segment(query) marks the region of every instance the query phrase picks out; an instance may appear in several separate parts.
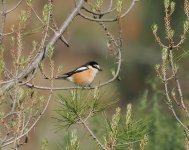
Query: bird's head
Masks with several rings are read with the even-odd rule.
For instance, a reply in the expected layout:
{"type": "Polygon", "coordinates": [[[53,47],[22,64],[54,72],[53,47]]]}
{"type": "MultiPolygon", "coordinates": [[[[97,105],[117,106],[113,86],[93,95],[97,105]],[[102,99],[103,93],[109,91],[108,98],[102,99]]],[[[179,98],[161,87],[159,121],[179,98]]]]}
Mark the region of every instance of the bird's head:
{"type": "Polygon", "coordinates": [[[93,61],[89,61],[91,62],[86,63],[86,65],[93,68],[99,70],[97,71],[102,71],[102,70],[97,62],[93,61]]]}

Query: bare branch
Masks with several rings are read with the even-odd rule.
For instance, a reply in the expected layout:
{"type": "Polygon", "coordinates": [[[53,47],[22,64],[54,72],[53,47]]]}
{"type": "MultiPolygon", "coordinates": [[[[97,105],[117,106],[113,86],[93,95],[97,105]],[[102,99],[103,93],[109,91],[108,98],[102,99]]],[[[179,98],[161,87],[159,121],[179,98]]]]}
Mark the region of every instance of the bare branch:
{"type": "Polygon", "coordinates": [[[173,59],[173,49],[170,49],[169,51],[169,55],[171,67],[172,72],[174,76],[175,81],[177,86],[177,89],[179,94],[179,98],[181,102],[182,106],[188,117],[189,117],[189,112],[184,102],[184,100],[181,88],[180,81],[179,81],[177,73],[175,71],[175,67],[173,59]]]}
{"type": "Polygon", "coordinates": [[[94,18],[87,16],[84,14],[80,12],[79,14],[81,17],[90,21],[101,22],[114,22],[118,20],[118,18],[110,19],[100,19],[94,18]]]}
{"type": "MultiPolygon", "coordinates": [[[[76,8],[74,8],[70,15],[69,15],[60,28],[49,41],[46,47],[41,49],[37,55],[36,55],[31,63],[23,71],[18,74],[18,79],[20,80],[25,77],[30,73],[36,68],[38,67],[40,62],[47,56],[48,49],[56,43],[57,41],[62,35],[70,24],[78,14],[82,7],[84,2],[84,0],[80,0],[76,8]]],[[[6,91],[11,88],[14,84],[14,81],[11,82],[5,85],[0,88],[0,95],[1,95],[6,91]]]]}
{"type": "Polygon", "coordinates": [[[111,11],[113,4],[113,0],[110,0],[108,11],[111,11]]]}
{"type": "Polygon", "coordinates": [[[163,76],[165,83],[164,81],[164,85],[166,97],[167,98],[169,107],[173,113],[173,115],[174,115],[176,119],[180,124],[187,132],[188,134],[189,132],[189,130],[184,124],[178,117],[173,107],[172,102],[172,101],[169,95],[168,84],[166,80],[166,74],[164,71],[163,76]]]}
{"type": "Polygon", "coordinates": [[[98,139],[94,134],[90,128],[88,126],[86,122],[81,119],[83,118],[79,118],[79,119],[87,130],[92,137],[103,150],[107,150],[106,149],[104,146],[98,139]]]}
{"type": "Polygon", "coordinates": [[[66,40],[63,35],[60,37],[60,39],[67,47],[71,46],[69,44],[66,40]]]}
{"type": "MultiPolygon", "coordinates": [[[[52,96],[52,90],[49,97],[47,100],[47,102],[42,112],[41,113],[32,125],[32,127],[31,125],[29,129],[25,131],[26,132],[16,138],[16,140],[20,139],[25,136],[35,127],[37,123],[43,115],[48,107],[49,104],[52,96]]],[[[2,142],[2,147],[4,147],[13,143],[15,141],[11,139],[13,138],[6,140],[3,144],[2,142]]]]}
{"type": "MultiPolygon", "coordinates": [[[[30,116],[27,122],[25,124],[24,122],[26,121],[23,121],[22,131],[21,132],[19,136],[18,136],[14,139],[11,138],[7,140],[4,140],[3,144],[2,142],[2,147],[4,147],[11,144],[25,136],[35,127],[37,123],[41,118],[44,114],[48,107],[51,99],[52,97],[53,92],[54,91],[50,90],[50,94],[47,100],[46,104],[43,109],[41,113],[40,111],[40,114],[34,122],[28,127],[31,117],[31,115],[28,116],[30,116]]],[[[54,64],[52,60],[50,60],[51,66],[51,79],[52,79],[54,73],[54,64]]],[[[54,80],[51,80],[51,87],[53,87],[54,82],[52,81],[54,80]]]]}
{"type": "Polygon", "coordinates": [[[20,0],[14,7],[10,9],[5,12],[7,14],[12,12],[19,7],[19,6],[22,2],[24,0],[20,0]]]}
{"type": "Polygon", "coordinates": [[[94,15],[98,15],[103,16],[112,12],[116,9],[115,8],[107,11],[101,12],[92,11],[85,7],[82,8],[82,9],[89,13],[90,13],[94,15]]]}
{"type": "Polygon", "coordinates": [[[0,43],[2,43],[3,39],[4,35],[3,37],[5,28],[6,15],[4,3],[4,0],[1,0],[2,6],[1,19],[1,32],[0,39],[0,43]]]}
{"type": "MultiPolygon", "coordinates": [[[[39,16],[35,10],[31,5],[30,7],[34,13],[35,15],[38,19],[43,25],[45,24],[41,18],[39,16]]],[[[55,34],[56,32],[51,26],[50,28],[50,24],[49,27],[55,34]]]]}
{"type": "MultiPolygon", "coordinates": [[[[135,3],[139,1],[140,0],[132,0],[132,2],[128,9],[119,17],[109,19],[95,18],[94,18],[87,16],[84,14],[80,12],[79,15],[85,19],[92,21],[101,22],[114,22],[119,20],[119,19],[124,17],[129,14],[129,13],[132,9],[134,7],[135,3]]],[[[88,10],[86,11],[90,11],[89,12],[94,14],[95,13],[88,10]]],[[[110,13],[111,11],[110,12],[108,11],[107,13],[110,13]]],[[[86,10],[85,7],[84,9],[86,10]]],[[[98,13],[97,15],[99,15],[98,13]]]]}
{"type": "Polygon", "coordinates": [[[129,13],[132,9],[134,6],[136,2],[141,1],[139,0],[132,0],[132,2],[128,9],[122,14],[120,18],[122,18],[126,16],[128,13],[129,15],[129,13]]]}

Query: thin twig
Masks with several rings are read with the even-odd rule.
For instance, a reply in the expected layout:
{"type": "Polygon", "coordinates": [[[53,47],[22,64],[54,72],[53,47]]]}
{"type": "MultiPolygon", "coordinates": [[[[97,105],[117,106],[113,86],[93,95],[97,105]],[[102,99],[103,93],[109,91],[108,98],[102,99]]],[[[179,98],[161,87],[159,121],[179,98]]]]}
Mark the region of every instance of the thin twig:
{"type": "MultiPolygon", "coordinates": [[[[54,91],[50,90],[50,94],[47,101],[45,106],[42,111],[38,117],[30,127],[28,127],[26,126],[30,123],[29,122],[28,120],[25,125],[24,124],[23,129],[20,135],[13,140],[9,140],[4,142],[2,145],[2,147],[4,147],[13,143],[13,142],[18,140],[27,135],[36,125],[43,115],[47,109],[50,103],[50,101],[52,97],[53,92],[54,91]],[[29,128],[26,130],[24,129],[29,128]]],[[[54,68],[53,66],[51,73],[51,77],[53,77],[54,72],[54,68]]],[[[54,83],[52,79],[51,81],[51,86],[52,88],[54,83]]]]}
{"type": "Polygon", "coordinates": [[[80,12],[79,15],[85,19],[92,21],[101,22],[114,22],[119,20],[119,19],[124,17],[130,13],[136,2],[140,1],[138,0],[132,0],[131,4],[127,10],[118,18],[119,17],[109,19],[105,19],[99,18],[101,19],[97,18],[94,18],[87,16],[84,14],[80,12]]]}
{"type": "Polygon", "coordinates": [[[79,119],[87,130],[92,137],[103,150],[107,150],[106,149],[104,146],[98,139],[94,134],[90,128],[88,126],[86,122],[81,119],[83,118],[79,118],[79,119]]]}
{"type": "Polygon", "coordinates": [[[177,72],[175,72],[175,67],[173,57],[173,49],[170,49],[169,52],[169,56],[171,68],[172,72],[174,76],[175,81],[177,86],[177,91],[178,89],[179,96],[181,103],[182,106],[187,115],[188,116],[189,116],[189,112],[187,108],[186,109],[186,105],[185,105],[183,96],[181,88],[180,82],[178,78],[177,72]]]}
{"type": "MultiPolygon", "coordinates": [[[[52,95],[52,90],[49,97],[47,100],[47,102],[42,112],[41,113],[32,125],[33,126],[29,126],[31,127],[27,129],[29,130],[26,130],[26,132],[16,138],[16,140],[20,139],[26,135],[35,127],[37,123],[43,115],[45,112],[50,102],[52,95]]],[[[4,147],[13,143],[15,141],[13,140],[8,140],[10,141],[5,141],[2,145],[2,147],[4,147]]]]}
{"type": "MultiPolygon", "coordinates": [[[[60,28],[49,41],[47,45],[46,43],[46,47],[41,49],[34,58],[32,62],[22,71],[19,73],[18,78],[20,80],[27,76],[36,68],[38,67],[40,63],[47,55],[48,49],[53,46],[62,35],[70,24],[78,14],[82,7],[84,2],[84,0],[80,0],[78,3],[76,8],[74,8],[70,15],[69,15],[60,28]]],[[[5,85],[0,88],[0,96],[6,91],[11,88],[14,84],[14,81],[11,82],[5,85]]]]}
{"type": "MultiPolygon", "coordinates": [[[[32,11],[33,11],[35,15],[42,24],[45,25],[45,24],[41,18],[39,16],[35,10],[31,5],[30,7],[32,11]]],[[[49,24],[49,28],[56,34],[56,32],[49,24]]]]}
{"type": "Polygon", "coordinates": [[[119,74],[121,66],[121,52],[119,48],[118,51],[118,59],[119,57],[117,69],[115,75],[111,79],[100,84],[95,86],[87,87],[80,87],[76,86],[72,87],[61,87],[57,88],[53,87],[53,88],[41,86],[35,85],[30,83],[26,83],[25,85],[33,88],[44,90],[50,90],[52,89],[53,91],[60,90],[64,90],[79,89],[86,89],[91,90],[89,89],[94,89],[105,86],[106,85],[116,80],[119,74]]]}
{"type": "Polygon", "coordinates": [[[21,4],[23,0],[20,0],[14,7],[10,9],[5,12],[7,14],[12,12],[17,8],[18,8],[20,4],[21,4]]]}
{"type": "Polygon", "coordinates": [[[6,12],[4,4],[4,0],[1,0],[2,6],[1,19],[1,30],[0,41],[0,45],[3,41],[3,38],[4,36],[3,37],[5,28],[6,17],[6,13],[5,10],[6,12]]]}
{"type": "Polygon", "coordinates": [[[165,79],[164,85],[166,97],[168,101],[169,106],[171,110],[172,111],[174,116],[175,116],[176,119],[179,123],[185,130],[188,134],[189,132],[189,128],[188,130],[187,126],[185,126],[183,122],[179,119],[173,107],[172,102],[172,101],[169,95],[168,84],[166,81],[166,74],[165,71],[163,75],[164,77],[164,81],[165,79]]]}
{"type": "Polygon", "coordinates": [[[110,0],[109,2],[109,6],[108,11],[111,11],[113,4],[113,0],[110,0]]]}
{"type": "Polygon", "coordinates": [[[94,15],[98,15],[103,16],[112,12],[116,9],[115,8],[107,11],[101,12],[92,11],[85,7],[82,8],[82,9],[89,13],[90,13],[94,15]]]}

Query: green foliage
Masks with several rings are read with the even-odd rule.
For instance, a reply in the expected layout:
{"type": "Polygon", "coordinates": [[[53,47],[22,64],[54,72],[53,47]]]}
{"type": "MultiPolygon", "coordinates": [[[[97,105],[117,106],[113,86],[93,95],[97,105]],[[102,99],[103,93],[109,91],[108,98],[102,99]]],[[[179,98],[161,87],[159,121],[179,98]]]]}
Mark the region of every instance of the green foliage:
{"type": "Polygon", "coordinates": [[[63,67],[64,69],[63,65],[59,65],[57,70],[57,74],[61,74],[63,71],[63,67]]]}
{"type": "MultiPolygon", "coordinates": [[[[22,10],[19,16],[19,28],[21,29],[25,28],[27,20],[28,20],[29,16],[28,12],[24,10],[22,10]]],[[[14,29],[13,28],[13,30],[14,30],[14,29]]]]}
{"type": "Polygon", "coordinates": [[[67,150],[78,150],[79,148],[79,143],[78,138],[76,134],[76,130],[74,130],[71,132],[71,136],[69,132],[67,136],[67,139],[65,139],[66,141],[66,146],[67,144],[66,149],[67,150]]]}
{"type": "Polygon", "coordinates": [[[169,29],[167,33],[166,31],[166,35],[167,37],[165,38],[169,39],[172,39],[175,33],[176,32],[172,29],[170,29],[170,31],[169,29]]]}
{"type": "Polygon", "coordinates": [[[4,51],[5,50],[3,45],[1,43],[0,46],[0,53],[3,53],[4,51]]]}
{"type": "Polygon", "coordinates": [[[42,15],[43,13],[43,19],[44,23],[47,23],[48,21],[48,17],[49,19],[48,15],[49,11],[47,3],[46,5],[44,5],[43,11],[42,15]]]}
{"type": "Polygon", "coordinates": [[[91,3],[90,4],[90,9],[95,12],[98,11],[98,12],[101,11],[101,8],[104,2],[104,0],[96,0],[96,3],[95,4],[91,3]]]}
{"type": "Polygon", "coordinates": [[[119,107],[116,109],[116,113],[112,116],[112,120],[111,122],[107,120],[106,123],[107,121],[106,134],[105,139],[105,143],[106,147],[112,147],[112,145],[116,145],[117,144],[118,128],[119,123],[120,119],[120,113],[121,109],[119,107]]]}
{"type": "Polygon", "coordinates": [[[43,8],[42,17],[43,15],[43,21],[45,24],[46,26],[49,20],[49,14],[52,9],[52,5],[50,4],[45,4],[43,8]]]}
{"type": "Polygon", "coordinates": [[[125,122],[126,127],[129,127],[130,121],[131,123],[132,111],[132,105],[130,104],[128,104],[127,107],[126,120],[126,124],[125,122]]]}
{"type": "Polygon", "coordinates": [[[34,39],[32,42],[33,49],[37,49],[38,41],[37,43],[34,39]]]}
{"type": "Polygon", "coordinates": [[[5,63],[1,58],[0,61],[0,76],[4,70],[5,64],[5,63]]]}
{"type": "Polygon", "coordinates": [[[158,29],[158,25],[157,24],[153,24],[152,26],[152,30],[154,34],[156,34],[158,29]]]}
{"type": "Polygon", "coordinates": [[[189,26],[189,21],[187,20],[186,20],[183,25],[184,30],[184,34],[186,34],[188,32],[189,26]]]}
{"type": "MultiPolygon", "coordinates": [[[[104,138],[104,147],[108,148],[112,147],[115,149],[123,149],[127,148],[130,144],[130,142],[137,143],[138,147],[140,142],[141,147],[145,147],[147,142],[148,126],[149,120],[135,120],[132,114],[132,105],[128,103],[127,107],[127,111],[125,114],[121,114],[121,108],[116,108],[116,111],[111,120],[110,121],[104,112],[105,126],[100,127],[97,128],[95,133],[99,132],[99,130],[103,131],[100,136],[104,138]]],[[[103,111],[111,104],[105,105],[100,102],[101,95],[99,90],[97,89],[93,91],[88,91],[77,89],[70,92],[68,96],[59,95],[58,107],[56,110],[56,114],[57,114],[55,118],[57,122],[56,126],[60,129],[67,127],[69,127],[74,124],[82,125],[83,123],[82,121],[87,121],[91,117],[95,116],[95,118],[98,118],[97,112],[103,111]]],[[[71,133],[71,137],[69,133],[66,139],[66,144],[63,146],[67,145],[67,149],[72,150],[78,149],[79,141],[77,137],[75,132],[71,133]]],[[[102,125],[103,120],[101,120],[100,123],[102,125]]],[[[85,122],[85,124],[89,124],[87,123],[85,122]]],[[[90,126],[87,127],[90,128],[90,126]]]]}
{"type": "Polygon", "coordinates": [[[31,0],[27,0],[26,2],[28,6],[32,6],[32,2],[34,1],[31,0]]]}
{"type": "Polygon", "coordinates": [[[23,37],[24,37],[37,33],[41,33],[43,29],[43,27],[41,26],[36,28],[35,28],[23,33],[23,37]]]}
{"type": "Polygon", "coordinates": [[[122,10],[123,4],[123,0],[117,0],[116,5],[116,10],[118,14],[119,15],[120,15],[122,10]]]}
{"type": "Polygon", "coordinates": [[[55,118],[60,126],[68,126],[68,127],[78,122],[79,120],[79,118],[84,118],[88,116],[88,115],[92,115],[96,114],[96,113],[104,110],[107,106],[103,106],[103,105],[99,103],[100,97],[98,88],[95,92],[91,91],[85,91],[78,89],[70,91],[70,92],[68,96],[59,95],[58,108],[56,111],[58,117],[55,118]]]}
{"type": "Polygon", "coordinates": [[[162,51],[162,56],[163,64],[166,63],[168,56],[168,49],[167,48],[163,48],[162,51]]]}
{"type": "Polygon", "coordinates": [[[103,4],[104,0],[96,0],[96,10],[99,11],[100,11],[103,4]]]}
{"type": "Polygon", "coordinates": [[[27,12],[24,10],[22,10],[20,14],[19,19],[20,23],[25,23],[27,19],[27,12]]]}
{"type": "Polygon", "coordinates": [[[146,149],[146,145],[147,145],[149,141],[149,137],[146,135],[143,136],[145,137],[141,140],[140,145],[140,150],[145,150],[146,149]]]}
{"type": "Polygon", "coordinates": [[[74,130],[70,132],[70,131],[67,132],[62,140],[62,142],[56,146],[56,149],[59,150],[79,150],[79,141],[76,130],[74,130]]]}
{"type": "Polygon", "coordinates": [[[11,25],[11,31],[14,32],[15,30],[15,25],[13,25],[15,24],[11,25]]]}
{"type": "Polygon", "coordinates": [[[19,60],[20,65],[23,66],[27,64],[28,62],[28,57],[24,56],[21,56],[19,60]]]}
{"type": "Polygon", "coordinates": [[[13,47],[15,45],[16,41],[15,37],[13,36],[11,36],[10,41],[11,46],[13,47]]]}
{"type": "Polygon", "coordinates": [[[48,49],[47,56],[50,58],[52,58],[54,51],[54,47],[52,46],[51,45],[48,49]]]}
{"type": "Polygon", "coordinates": [[[42,138],[41,145],[41,150],[48,150],[48,143],[49,145],[48,139],[44,138],[43,140],[42,138]]]}
{"type": "Polygon", "coordinates": [[[169,111],[167,112],[165,104],[163,100],[164,99],[164,95],[162,91],[161,90],[159,80],[155,80],[149,81],[151,88],[143,94],[139,107],[140,113],[141,113],[140,117],[144,118],[143,117],[148,115],[151,119],[149,137],[148,136],[149,141],[147,146],[144,150],[161,150],[159,149],[168,150],[184,150],[184,134],[182,128],[175,122],[174,118],[172,118],[167,114],[172,113],[169,111]]]}
{"type": "Polygon", "coordinates": [[[112,116],[112,120],[111,121],[106,118],[106,126],[105,143],[106,147],[113,145],[117,148],[115,149],[124,149],[130,145],[130,144],[139,143],[142,141],[145,146],[147,140],[147,136],[149,128],[148,127],[149,121],[147,120],[142,120],[138,121],[133,118],[132,115],[132,106],[133,105],[129,104],[127,106],[127,111],[124,118],[120,113],[120,111],[121,111],[119,107],[116,109],[116,113],[112,116]],[[143,142],[142,140],[143,138],[143,142]]]}
{"type": "Polygon", "coordinates": [[[164,6],[167,10],[170,4],[170,0],[164,0],[164,6]]]}
{"type": "Polygon", "coordinates": [[[4,112],[0,112],[0,121],[4,116],[5,115],[4,112]]]}
{"type": "Polygon", "coordinates": [[[176,3],[172,1],[170,7],[170,15],[172,15],[174,13],[175,9],[175,7],[176,3]]]}

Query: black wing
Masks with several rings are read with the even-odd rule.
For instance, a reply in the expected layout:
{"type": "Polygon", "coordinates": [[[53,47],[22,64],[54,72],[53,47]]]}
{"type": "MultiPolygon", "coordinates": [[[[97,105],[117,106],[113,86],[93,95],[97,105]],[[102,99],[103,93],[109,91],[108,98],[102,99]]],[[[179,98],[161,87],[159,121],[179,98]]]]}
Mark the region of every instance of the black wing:
{"type": "Polygon", "coordinates": [[[64,74],[63,75],[56,78],[57,79],[63,79],[61,78],[65,79],[71,76],[76,73],[82,72],[88,69],[89,68],[85,66],[87,65],[83,65],[70,72],[68,72],[64,74]]]}

